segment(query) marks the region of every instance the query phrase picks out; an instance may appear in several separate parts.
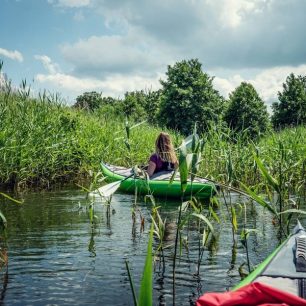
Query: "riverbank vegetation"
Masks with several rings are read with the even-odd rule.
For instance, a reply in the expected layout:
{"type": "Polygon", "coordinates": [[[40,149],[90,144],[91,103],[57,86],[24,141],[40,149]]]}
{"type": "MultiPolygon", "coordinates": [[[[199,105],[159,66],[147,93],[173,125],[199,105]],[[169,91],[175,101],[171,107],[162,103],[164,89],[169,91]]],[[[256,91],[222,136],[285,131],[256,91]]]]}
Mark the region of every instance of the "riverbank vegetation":
{"type": "Polygon", "coordinates": [[[56,183],[75,182],[87,176],[90,170],[98,171],[101,160],[120,165],[145,164],[149,155],[154,149],[155,138],[161,129],[167,129],[171,134],[176,145],[197,123],[198,131],[205,143],[199,175],[208,177],[219,182],[229,182],[238,187],[241,181],[249,186],[257,185],[261,182],[254,156],[260,157],[272,175],[282,175],[284,181],[288,183],[293,192],[305,192],[305,158],[306,154],[305,141],[306,137],[305,118],[306,93],[305,78],[290,75],[285,83],[283,92],[279,93],[280,103],[275,102],[271,125],[265,105],[252,85],[243,82],[226,100],[213,88],[211,77],[202,71],[201,65],[197,60],[181,61],[168,67],[167,80],[161,82],[163,88],[158,91],[138,91],[127,93],[121,101],[94,92],[81,95],[72,107],[62,103],[57,95],[41,93],[34,99],[25,81],[18,90],[13,90],[9,82],[2,86],[0,93],[0,183],[2,187],[19,187],[34,186],[49,187],[56,183]],[[146,122],[132,129],[132,126],[142,121],[146,122]],[[285,122],[286,112],[289,121],[285,122]],[[297,106],[292,110],[293,104],[297,106]]]}

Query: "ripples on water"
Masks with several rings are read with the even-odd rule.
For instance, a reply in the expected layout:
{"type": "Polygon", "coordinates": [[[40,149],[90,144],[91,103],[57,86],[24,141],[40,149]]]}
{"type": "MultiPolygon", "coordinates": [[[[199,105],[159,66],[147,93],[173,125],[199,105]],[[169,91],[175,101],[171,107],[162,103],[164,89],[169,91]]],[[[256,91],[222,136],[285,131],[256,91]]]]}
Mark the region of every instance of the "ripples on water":
{"type": "MultiPolygon", "coordinates": [[[[140,223],[138,214],[135,232],[132,231],[132,222],[131,213],[134,196],[116,193],[113,198],[110,220],[106,219],[106,209],[99,203],[94,204],[98,222],[92,230],[89,222],[84,193],[72,190],[57,192],[34,193],[27,195],[22,206],[6,203],[2,210],[8,219],[7,241],[9,256],[8,280],[2,292],[2,304],[7,305],[134,305],[124,261],[128,259],[136,288],[138,290],[146,254],[151,205],[141,202],[138,207],[145,218],[145,233],[140,232],[140,223]]],[[[201,294],[208,291],[223,291],[237,284],[241,280],[237,269],[246,259],[245,251],[237,237],[236,257],[234,256],[231,229],[229,221],[222,221],[222,225],[217,226],[218,237],[214,250],[205,251],[200,269],[200,278],[196,276],[198,248],[197,233],[192,227],[189,232],[189,254],[184,250],[181,259],[177,259],[176,285],[177,305],[192,305],[201,294]]],[[[256,208],[257,218],[248,213],[248,228],[256,228],[263,234],[250,236],[249,243],[252,264],[259,264],[277,245],[275,230],[272,226],[269,213],[256,208]]],[[[165,250],[166,267],[164,272],[155,262],[154,287],[154,305],[172,305],[172,248],[165,250]]],[[[167,217],[168,222],[173,225],[176,219],[178,203],[161,203],[160,213],[163,219],[167,217]]],[[[174,242],[175,226],[169,229],[169,243],[174,242]]]]}

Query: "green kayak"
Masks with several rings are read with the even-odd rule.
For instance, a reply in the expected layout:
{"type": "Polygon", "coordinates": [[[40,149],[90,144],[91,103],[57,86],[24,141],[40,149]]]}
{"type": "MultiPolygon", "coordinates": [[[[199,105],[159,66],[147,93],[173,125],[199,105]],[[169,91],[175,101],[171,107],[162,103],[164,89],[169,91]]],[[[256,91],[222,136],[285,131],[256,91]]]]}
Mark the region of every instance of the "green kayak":
{"type": "Polygon", "coordinates": [[[299,221],[293,230],[292,234],[251,273],[233,289],[235,290],[251,283],[259,282],[271,286],[299,297],[306,298],[306,232],[299,221]]]}
{"type": "Polygon", "coordinates": [[[291,235],[251,273],[231,291],[223,292],[208,292],[201,296],[196,302],[196,306],[233,306],[242,305],[246,306],[265,305],[277,305],[306,306],[306,232],[298,221],[291,235]]]}
{"type": "MultiPolygon", "coordinates": [[[[178,176],[170,185],[169,181],[173,172],[165,171],[153,175],[151,179],[146,179],[138,177],[133,174],[132,168],[127,168],[101,163],[101,170],[107,181],[108,182],[122,181],[120,185],[120,190],[130,193],[135,193],[136,187],[138,193],[144,195],[153,194],[153,196],[162,197],[177,198],[181,198],[181,184],[178,176]]],[[[192,183],[188,181],[188,185],[184,195],[186,197],[194,196],[201,199],[207,199],[213,196],[216,192],[216,186],[204,179],[197,178],[192,183]]]]}

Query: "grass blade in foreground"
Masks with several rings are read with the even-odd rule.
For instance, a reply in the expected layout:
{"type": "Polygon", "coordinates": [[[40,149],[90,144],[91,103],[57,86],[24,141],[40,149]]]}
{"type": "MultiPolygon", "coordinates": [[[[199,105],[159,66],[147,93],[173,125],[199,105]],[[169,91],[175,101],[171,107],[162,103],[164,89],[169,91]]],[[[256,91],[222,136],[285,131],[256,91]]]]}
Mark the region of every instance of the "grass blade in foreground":
{"type": "Polygon", "coordinates": [[[126,260],[126,266],[128,273],[130,283],[134,301],[134,306],[152,306],[152,292],[153,288],[152,279],[153,275],[152,266],[152,248],[153,234],[154,226],[152,221],[149,237],[147,252],[144,269],[142,277],[139,295],[138,300],[137,300],[134,286],[128,263],[126,260]]]}
{"type": "Polygon", "coordinates": [[[147,250],[147,254],[142,278],[138,301],[138,306],[152,306],[152,255],[152,251],[153,229],[153,222],[151,225],[149,241],[147,250]]]}
{"type": "Polygon", "coordinates": [[[20,201],[15,199],[4,193],[0,192],[0,196],[1,195],[6,198],[18,204],[23,204],[23,201],[20,201]]]}
{"type": "Polygon", "coordinates": [[[192,215],[200,219],[205,222],[208,226],[212,234],[214,234],[214,230],[213,226],[209,220],[202,214],[194,213],[192,213],[192,215]]]}
{"type": "MultiPolygon", "coordinates": [[[[0,196],[2,196],[18,204],[23,204],[23,201],[20,201],[15,199],[4,193],[0,192],[0,196]]],[[[5,226],[6,228],[7,222],[7,221],[5,217],[1,211],[0,212],[0,220],[4,228],[5,226]]]]}
{"type": "Polygon", "coordinates": [[[127,259],[126,262],[126,266],[128,274],[129,279],[132,292],[133,296],[134,304],[136,306],[138,306],[137,298],[136,296],[135,287],[133,283],[132,277],[130,271],[129,265],[127,259]]]}
{"type": "Polygon", "coordinates": [[[264,207],[266,208],[275,215],[277,215],[277,211],[267,202],[264,200],[254,192],[245,185],[242,182],[241,184],[242,186],[249,196],[259,204],[264,207]]]}
{"type": "Polygon", "coordinates": [[[276,192],[280,193],[280,186],[278,181],[268,173],[268,171],[265,167],[260,159],[255,155],[254,154],[254,158],[260,170],[263,175],[267,180],[272,187],[273,187],[276,192]]]}
{"type": "Polygon", "coordinates": [[[306,214],[306,211],[298,209],[288,209],[288,210],[281,212],[278,213],[278,215],[285,214],[290,214],[294,213],[299,214],[306,214]]]}
{"type": "Polygon", "coordinates": [[[0,218],[1,226],[3,226],[5,228],[7,225],[7,221],[5,217],[1,211],[0,212],[0,218]]]}

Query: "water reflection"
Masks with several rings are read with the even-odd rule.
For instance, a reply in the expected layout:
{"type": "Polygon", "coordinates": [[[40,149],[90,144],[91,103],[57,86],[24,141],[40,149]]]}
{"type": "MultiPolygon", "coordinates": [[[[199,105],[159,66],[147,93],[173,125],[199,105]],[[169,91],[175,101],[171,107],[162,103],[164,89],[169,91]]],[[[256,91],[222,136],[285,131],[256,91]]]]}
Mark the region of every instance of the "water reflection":
{"type": "Polygon", "coordinates": [[[92,229],[90,236],[90,238],[88,246],[88,250],[91,254],[92,257],[96,257],[96,252],[95,241],[95,237],[96,233],[94,229],[92,229]]]}
{"type": "MultiPolygon", "coordinates": [[[[8,283],[8,268],[5,268],[4,271],[1,276],[1,280],[2,288],[0,290],[0,301],[3,301],[4,300],[7,287],[8,283]]],[[[2,272],[3,272],[3,271],[0,271],[2,272]]]]}
{"type": "MultiPolygon", "coordinates": [[[[95,222],[91,223],[88,216],[88,205],[82,192],[77,190],[67,190],[59,192],[34,193],[27,195],[23,206],[4,204],[2,210],[8,219],[7,241],[9,252],[9,270],[3,281],[1,300],[7,305],[44,305],[48,304],[65,305],[133,305],[133,299],[124,260],[128,259],[136,288],[138,291],[145,259],[151,216],[152,204],[137,199],[137,207],[133,196],[122,194],[115,194],[110,207],[98,202],[94,205],[95,222]]],[[[237,207],[238,231],[233,242],[232,226],[224,206],[215,209],[221,220],[221,224],[215,223],[215,236],[210,238],[207,245],[202,249],[201,238],[198,233],[198,223],[191,221],[183,234],[187,242],[177,261],[176,276],[176,289],[177,305],[193,305],[195,301],[205,291],[223,291],[239,282],[239,267],[247,261],[245,249],[241,243],[239,235],[244,225],[244,210],[237,207]]],[[[163,257],[156,253],[154,265],[154,305],[172,305],[172,263],[178,203],[158,201],[159,211],[162,220],[166,220],[163,250],[163,257]]],[[[248,242],[250,253],[250,262],[254,266],[264,259],[277,245],[277,231],[272,223],[271,215],[260,207],[249,204],[246,211],[247,228],[257,229],[260,234],[250,235],[248,242]]],[[[244,200],[238,197],[232,199],[232,204],[240,203],[244,200]]],[[[154,242],[155,249],[159,242],[156,238],[154,242]]]]}

